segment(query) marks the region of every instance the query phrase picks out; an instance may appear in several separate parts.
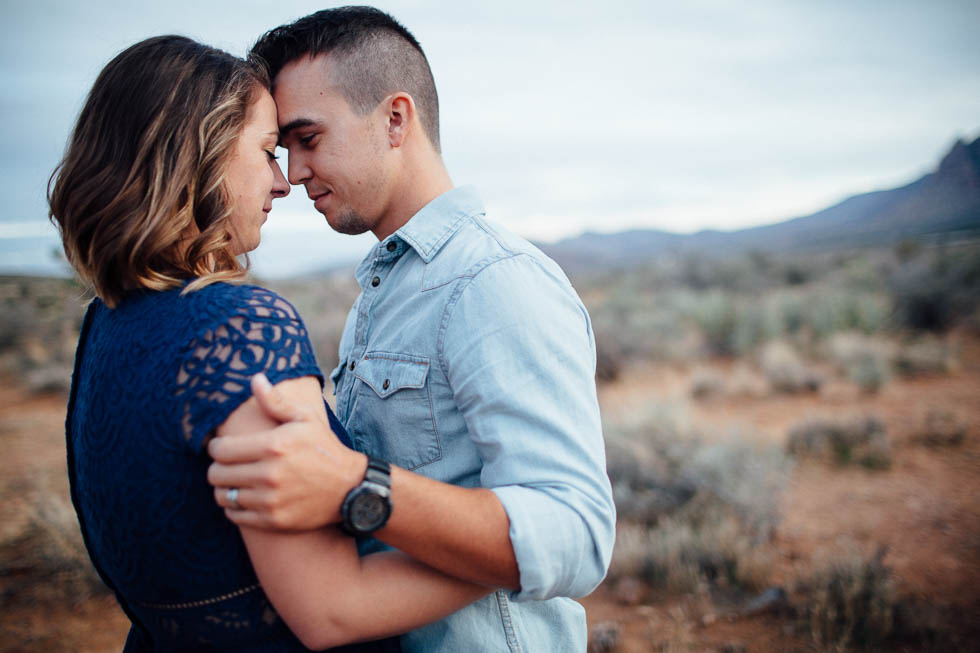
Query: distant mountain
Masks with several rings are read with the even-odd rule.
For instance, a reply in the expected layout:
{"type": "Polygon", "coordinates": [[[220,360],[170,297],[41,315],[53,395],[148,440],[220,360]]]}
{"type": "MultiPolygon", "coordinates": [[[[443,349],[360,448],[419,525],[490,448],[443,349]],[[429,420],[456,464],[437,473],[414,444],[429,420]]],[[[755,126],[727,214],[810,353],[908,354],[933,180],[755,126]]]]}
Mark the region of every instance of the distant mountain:
{"type": "Polygon", "coordinates": [[[685,235],[655,230],[634,230],[611,234],[586,233],[577,237],[539,246],[572,274],[639,264],[661,253],[718,255],[752,250],[784,252],[826,250],[844,247],[885,245],[912,237],[926,237],[953,232],[980,236],[980,137],[969,144],[959,139],[941,161],[936,171],[902,187],[857,195],[816,213],[774,224],[728,232],[711,230],[685,235]]]}

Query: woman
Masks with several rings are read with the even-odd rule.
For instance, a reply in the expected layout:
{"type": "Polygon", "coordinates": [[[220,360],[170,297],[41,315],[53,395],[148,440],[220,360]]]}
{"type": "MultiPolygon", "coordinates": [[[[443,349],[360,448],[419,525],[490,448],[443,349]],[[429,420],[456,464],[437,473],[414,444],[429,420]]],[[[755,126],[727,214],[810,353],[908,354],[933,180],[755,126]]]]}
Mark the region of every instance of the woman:
{"type": "MultiPolygon", "coordinates": [[[[264,75],[235,57],[182,37],[166,36],[144,40],[121,53],[101,72],[85,104],[49,193],[50,215],[60,230],[68,259],[96,293],[82,326],[68,410],[67,433],[72,497],[92,561],[133,622],[125,651],[225,650],[246,651],[292,651],[381,638],[435,621],[488,591],[450,578],[393,552],[358,559],[353,540],[333,529],[286,534],[236,527],[225,519],[206,480],[208,437],[264,429],[268,423],[250,395],[249,377],[260,372],[329,420],[321,394],[322,378],[303,324],[293,307],[273,292],[240,283],[245,271],[236,257],[256,247],[273,200],[290,191],[274,156],[278,135],[276,112],[264,75]]],[[[363,456],[336,442],[324,442],[324,453],[350,461],[353,486],[364,468],[363,456]]],[[[392,641],[372,645],[365,650],[391,650],[392,641]]]]}

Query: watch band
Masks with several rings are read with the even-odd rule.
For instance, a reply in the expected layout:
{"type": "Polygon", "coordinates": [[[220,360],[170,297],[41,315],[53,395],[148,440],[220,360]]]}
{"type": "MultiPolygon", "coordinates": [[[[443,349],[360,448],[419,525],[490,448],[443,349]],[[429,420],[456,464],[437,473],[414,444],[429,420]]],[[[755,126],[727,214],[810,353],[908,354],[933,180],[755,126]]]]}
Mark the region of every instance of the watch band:
{"type": "Polygon", "coordinates": [[[364,480],[376,483],[388,488],[391,488],[391,476],[390,464],[386,461],[375,459],[369,456],[367,468],[365,474],[364,480]]]}

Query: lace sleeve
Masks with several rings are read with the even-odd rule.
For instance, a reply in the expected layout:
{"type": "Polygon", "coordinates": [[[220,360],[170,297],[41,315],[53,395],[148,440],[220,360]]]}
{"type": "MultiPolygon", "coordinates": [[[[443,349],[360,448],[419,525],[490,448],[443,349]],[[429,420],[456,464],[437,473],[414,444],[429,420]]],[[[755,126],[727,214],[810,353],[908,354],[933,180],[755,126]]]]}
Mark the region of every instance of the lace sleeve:
{"type": "Polygon", "coordinates": [[[306,328],[294,307],[284,299],[271,291],[253,287],[234,287],[233,299],[225,311],[217,311],[224,317],[214,320],[195,337],[186,348],[178,373],[176,395],[179,405],[183,439],[194,452],[200,451],[207,436],[251,396],[250,377],[263,371],[273,384],[286,379],[307,376],[317,376],[322,388],[324,378],[316,362],[306,328]]]}

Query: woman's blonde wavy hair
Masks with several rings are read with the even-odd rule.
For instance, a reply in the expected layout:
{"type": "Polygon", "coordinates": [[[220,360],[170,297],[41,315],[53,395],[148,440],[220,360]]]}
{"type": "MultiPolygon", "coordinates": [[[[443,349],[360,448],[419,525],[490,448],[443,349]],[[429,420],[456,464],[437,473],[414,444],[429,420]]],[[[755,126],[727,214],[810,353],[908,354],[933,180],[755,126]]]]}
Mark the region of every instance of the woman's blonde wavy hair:
{"type": "Polygon", "coordinates": [[[263,71],[229,54],[180,36],[161,36],[141,41],[116,56],[100,73],[82,109],[63,158],[48,184],[49,217],[60,230],[67,259],[109,307],[116,306],[133,289],[163,290],[187,284],[185,293],[216,281],[241,281],[247,270],[233,253],[229,202],[223,178],[250,106],[270,81],[263,71]]]}

